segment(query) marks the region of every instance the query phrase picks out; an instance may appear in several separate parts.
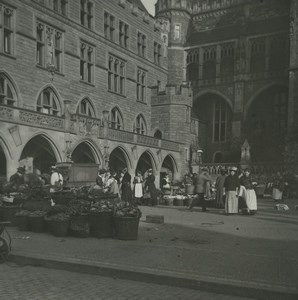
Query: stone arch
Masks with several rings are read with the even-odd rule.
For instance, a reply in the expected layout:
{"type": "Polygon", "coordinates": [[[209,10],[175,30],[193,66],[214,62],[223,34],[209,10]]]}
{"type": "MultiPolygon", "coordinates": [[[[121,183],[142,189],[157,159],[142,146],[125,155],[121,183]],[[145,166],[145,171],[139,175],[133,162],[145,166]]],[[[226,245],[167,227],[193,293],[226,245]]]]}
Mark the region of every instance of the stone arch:
{"type": "Polygon", "coordinates": [[[124,146],[120,145],[116,145],[110,152],[109,159],[109,166],[112,171],[118,172],[122,170],[123,168],[127,167],[129,173],[131,173],[133,166],[132,160],[129,154],[129,152],[124,146]]]}
{"type": "Polygon", "coordinates": [[[153,169],[153,173],[157,173],[158,170],[157,163],[156,159],[153,153],[150,149],[146,149],[148,150],[143,151],[139,157],[136,166],[136,170],[140,170],[142,173],[143,175],[148,169],[152,168],[153,169]]]}
{"type": "Polygon", "coordinates": [[[251,159],[255,162],[283,161],[284,157],[283,158],[286,143],[286,139],[288,116],[288,90],[287,86],[280,84],[274,84],[270,84],[265,86],[259,90],[248,104],[243,124],[243,133],[250,146],[251,153],[251,159]]]}
{"type": "Polygon", "coordinates": [[[210,94],[214,94],[224,99],[230,107],[230,108],[233,112],[233,102],[223,93],[217,90],[213,89],[203,89],[205,90],[201,91],[194,95],[193,100],[194,98],[194,102],[195,102],[200,98],[205,95],[210,94]]]}
{"type": "Polygon", "coordinates": [[[101,164],[103,161],[103,157],[100,151],[94,142],[90,139],[84,139],[79,141],[72,147],[72,151],[71,156],[73,161],[79,163],[92,163],[101,164]]]}
{"type": "Polygon", "coordinates": [[[164,178],[166,174],[170,175],[170,178],[172,182],[177,176],[178,171],[178,167],[175,158],[171,155],[173,154],[167,154],[163,160],[160,170],[160,188],[161,186],[161,182],[163,178],[164,178]]]}
{"type": "Polygon", "coordinates": [[[271,88],[277,87],[286,88],[288,89],[288,85],[280,82],[272,82],[265,85],[258,90],[258,91],[251,96],[247,102],[244,107],[244,119],[245,121],[247,117],[247,113],[249,112],[251,106],[254,102],[262,93],[271,88]]]}
{"type": "Polygon", "coordinates": [[[57,162],[62,162],[62,157],[58,148],[56,144],[49,134],[43,132],[39,132],[35,134],[29,139],[28,139],[21,152],[20,160],[25,159],[28,157],[33,157],[33,168],[38,168],[42,173],[45,172],[45,173],[49,171],[51,165],[55,164],[57,162]]]}
{"type": "Polygon", "coordinates": [[[57,97],[57,99],[58,99],[61,111],[61,115],[65,114],[64,113],[64,107],[61,95],[60,94],[56,87],[51,83],[47,83],[49,84],[46,84],[42,87],[39,90],[36,96],[35,102],[34,104],[36,110],[36,104],[37,106],[38,99],[41,93],[48,88],[50,88],[57,97]]]}
{"type": "Polygon", "coordinates": [[[1,134],[0,137],[0,184],[2,180],[3,181],[6,181],[7,177],[8,165],[8,160],[12,160],[13,159],[12,154],[13,154],[9,149],[8,145],[4,138],[1,137],[1,134]]]}
{"type": "Polygon", "coordinates": [[[21,106],[23,105],[22,94],[19,89],[17,84],[15,82],[11,75],[3,69],[0,68],[0,75],[3,74],[9,81],[13,88],[15,93],[16,93],[17,103],[16,107],[17,106],[21,106]]]}

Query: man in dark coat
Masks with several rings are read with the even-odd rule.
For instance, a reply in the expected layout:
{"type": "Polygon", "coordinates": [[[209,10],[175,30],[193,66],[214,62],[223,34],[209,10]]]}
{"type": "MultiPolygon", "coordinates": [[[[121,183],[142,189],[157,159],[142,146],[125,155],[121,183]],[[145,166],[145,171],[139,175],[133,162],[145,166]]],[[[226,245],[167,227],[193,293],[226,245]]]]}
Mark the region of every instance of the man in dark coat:
{"type": "Polygon", "coordinates": [[[18,167],[17,170],[17,172],[10,177],[10,184],[11,184],[13,188],[17,188],[21,185],[24,184],[24,177],[25,171],[25,167],[18,167]]]}
{"type": "Polygon", "coordinates": [[[146,178],[145,185],[145,190],[147,190],[150,194],[150,203],[152,206],[156,206],[157,204],[157,192],[155,184],[155,177],[153,174],[153,173],[152,169],[149,169],[148,172],[148,177],[146,178]]]}
{"type": "Polygon", "coordinates": [[[121,187],[121,199],[122,201],[132,203],[132,197],[131,180],[131,176],[128,172],[126,167],[122,172],[124,173],[123,178],[122,176],[121,187]]]}
{"type": "Polygon", "coordinates": [[[211,182],[211,178],[206,168],[202,168],[198,175],[194,178],[194,192],[196,195],[189,207],[189,211],[190,209],[191,211],[194,206],[200,206],[202,207],[202,211],[205,212],[207,211],[205,197],[206,190],[207,186],[207,182],[211,182]]]}

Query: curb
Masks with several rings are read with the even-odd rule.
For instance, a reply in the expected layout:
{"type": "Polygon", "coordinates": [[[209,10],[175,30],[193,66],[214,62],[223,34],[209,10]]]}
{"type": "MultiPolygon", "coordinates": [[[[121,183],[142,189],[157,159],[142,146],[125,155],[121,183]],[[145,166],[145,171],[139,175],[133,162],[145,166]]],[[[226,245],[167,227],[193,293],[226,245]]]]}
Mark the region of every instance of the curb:
{"type": "Polygon", "coordinates": [[[294,300],[298,299],[298,291],[292,287],[291,288],[281,287],[272,287],[264,284],[240,282],[229,280],[223,280],[218,278],[190,276],[161,271],[155,272],[149,269],[140,269],[101,264],[96,262],[88,262],[80,260],[64,261],[54,258],[32,257],[19,254],[9,254],[8,261],[21,265],[28,265],[49,268],[74,272],[90,274],[121,279],[173,286],[182,288],[195,289],[215,293],[254,298],[261,300],[294,300]]]}

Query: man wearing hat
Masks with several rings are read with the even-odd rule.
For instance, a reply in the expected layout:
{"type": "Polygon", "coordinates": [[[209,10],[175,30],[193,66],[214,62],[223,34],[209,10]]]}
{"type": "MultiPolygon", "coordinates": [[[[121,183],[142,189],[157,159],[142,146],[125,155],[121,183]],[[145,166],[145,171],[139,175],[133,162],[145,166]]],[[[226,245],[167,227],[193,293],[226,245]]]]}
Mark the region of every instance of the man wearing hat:
{"type": "Polygon", "coordinates": [[[238,212],[238,201],[237,194],[240,186],[239,179],[239,178],[236,173],[237,173],[237,168],[233,166],[230,170],[230,174],[226,177],[224,184],[225,191],[226,195],[225,208],[225,212],[227,215],[232,214],[237,214],[238,212]]]}
{"type": "Polygon", "coordinates": [[[58,170],[57,166],[52,166],[51,169],[52,172],[50,182],[51,186],[50,191],[51,193],[56,192],[62,190],[63,186],[63,177],[61,173],[58,170]]]}
{"type": "Polygon", "coordinates": [[[25,170],[25,166],[23,167],[19,167],[17,168],[17,172],[10,177],[10,180],[9,180],[12,186],[13,187],[17,188],[21,185],[24,184],[24,178],[25,170]]]}
{"type": "Polygon", "coordinates": [[[205,198],[205,194],[207,190],[207,183],[211,181],[211,178],[206,167],[202,167],[198,175],[194,178],[194,190],[195,194],[197,194],[196,198],[194,198],[188,209],[192,210],[193,207],[198,205],[202,207],[202,211],[205,212],[207,211],[205,198]]]}

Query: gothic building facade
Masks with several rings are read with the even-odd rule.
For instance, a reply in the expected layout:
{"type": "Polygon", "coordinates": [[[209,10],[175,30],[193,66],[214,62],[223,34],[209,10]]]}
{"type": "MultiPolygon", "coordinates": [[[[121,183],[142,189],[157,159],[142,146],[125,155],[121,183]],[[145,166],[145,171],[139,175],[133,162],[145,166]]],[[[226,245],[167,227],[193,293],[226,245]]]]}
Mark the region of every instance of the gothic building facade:
{"type": "Polygon", "coordinates": [[[191,164],[196,164],[202,159],[206,162],[238,162],[240,146],[246,139],[251,147],[251,154],[254,161],[281,161],[288,129],[295,124],[297,112],[297,18],[298,4],[293,0],[157,0],[155,17],[149,14],[140,0],[22,0],[0,0],[0,174],[6,180],[20,164],[26,164],[30,171],[47,172],[51,164],[62,162],[73,162],[83,164],[92,164],[117,170],[126,167],[132,175],[137,169],[144,173],[149,168],[153,168],[157,183],[164,172],[171,173],[173,180],[180,179],[188,171],[191,164]],[[203,157],[198,156],[203,150],[203,157]]]}

